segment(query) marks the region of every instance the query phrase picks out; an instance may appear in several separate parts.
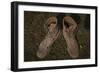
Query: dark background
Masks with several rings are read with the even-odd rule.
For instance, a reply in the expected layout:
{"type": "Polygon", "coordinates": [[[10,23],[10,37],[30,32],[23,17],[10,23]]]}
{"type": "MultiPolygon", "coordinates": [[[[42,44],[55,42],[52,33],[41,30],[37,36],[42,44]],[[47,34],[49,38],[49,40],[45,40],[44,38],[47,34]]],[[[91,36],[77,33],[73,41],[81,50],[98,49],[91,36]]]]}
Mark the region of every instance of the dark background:
{"type": "MultiPolygon", "coordinates": [[[[63,35],[59,36],[58,38],[50,48],[51,48],[50,53],[43,59],[39,59],[36,55],[36,51],[37,53],[38,47],[39,45],[46,35],[48,31],[47,28],[48,27],[44,24],[49,17],[52,16],[57,16],[58,14],[59,13],[54,13],[42,12],[38,12],[24,11],[24,60],[25,62],[34,61],[55,60],[63,60],[72,59],[69,55],[67,51],[67,47],[66,42],[64,39],[63,35]]],[[[78,39],[79,47],[79,52],[80,56],[76,59],[85,59],[90,58],[90,15],[88,14],[73,14],[69,13],[71,14],[66,13],[66,15],[72,16],[78,24],[77,41],[78,39]]]]}

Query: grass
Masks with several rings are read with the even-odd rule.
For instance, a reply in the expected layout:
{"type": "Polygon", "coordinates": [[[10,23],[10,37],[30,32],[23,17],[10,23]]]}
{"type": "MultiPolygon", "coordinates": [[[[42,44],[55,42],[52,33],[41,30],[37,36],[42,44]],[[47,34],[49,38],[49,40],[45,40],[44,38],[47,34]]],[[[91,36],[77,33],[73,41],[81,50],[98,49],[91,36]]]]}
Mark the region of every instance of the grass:
{"type": "MultiPolygon", "coordinates": [[[[36,53],[38,49],[38,47],[40,43],[44,38],[47,32],[44,26],[44,24],[48,17],[52,16],[56,16],[58,14],[56,13],[52,13],[36,12],[31,12],[25,11],[24,14],[24,24],[25,22],[24,27],[24,60],[25,62],[32,61],[38,61],[53,60],[57,60],[72,59],[69,55],[67,51],[67,45],[62,34],[59,37],[50,48],[51,49],[48,55],[43,59],[39,59],[36,55],[36,53]]],[[[77,59],[85,59],[90,58],[90,34],[89,30],[87,30],[83,27],[82,27],[83,25],[82,24],[78,26],[80,27],[77,34],[77,37],[80,49],[79,47],[79,51],[80,55],[77,59]]],[[[84,13],[83,16],[85,16],[84,13]]],[[[81,17],[82,19],[82,16],[81,17]]]]}

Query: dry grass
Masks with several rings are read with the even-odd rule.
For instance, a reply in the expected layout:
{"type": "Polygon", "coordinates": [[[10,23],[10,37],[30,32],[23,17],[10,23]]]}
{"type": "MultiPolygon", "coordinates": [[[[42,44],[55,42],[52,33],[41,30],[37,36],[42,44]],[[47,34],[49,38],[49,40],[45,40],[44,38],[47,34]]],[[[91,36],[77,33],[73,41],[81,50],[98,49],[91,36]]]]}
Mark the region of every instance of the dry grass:
{"type": "MultiPolygon", "coordinates": [[[[39,59],[36,55],[36,53],[38,49],[38,47],[40,43],[44,38],[47,32],[44,26],[44,24],[48,17],[52,16],[56,16],[58,14],[56,13],[52,13],[36,12],[31,12],[25,11],[24,14],[25,18],[24,16],[24,24],[25,22],[24,27],[24,61],[34,61],[49,60],[61,60],[68,59],[72,59],[69,55],[67,51],[67,46],[62,34],[59,37],[50,48],[51,48],[50,53],[43,59],[39,59]]],[[[79,32],[77,33],[77,37],[80,49],[79,48],[80,52],[80,57],[76,59],[83,59],[90,58],[90,34],[89,30],[86,30],[83,26],[82,28],[83,24],[80,24],[79,27],[79,32]]],[[[84,17],[84,14],[83,15],[84,17]]],[[[81,17],[82,19],[82,16],[81,17]]]]}

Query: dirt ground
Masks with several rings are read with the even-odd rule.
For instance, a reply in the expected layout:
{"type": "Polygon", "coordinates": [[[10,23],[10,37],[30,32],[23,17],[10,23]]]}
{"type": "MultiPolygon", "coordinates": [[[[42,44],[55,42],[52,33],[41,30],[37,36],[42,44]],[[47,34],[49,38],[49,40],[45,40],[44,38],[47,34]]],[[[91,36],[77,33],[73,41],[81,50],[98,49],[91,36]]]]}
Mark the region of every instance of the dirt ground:
{"type": "MultiPolygon", "coordinates": [[[[43,59],[39,59],[36,55],[36,53],[38,49],[38,47],[41,42],[44,38],[47,33],[48,30],[46,28],[48,27],[43,23],[45,23],[47,19],[51,16],[57,16],[58,13],[54,13],[42,12],[35,12],[25,11],[24,14],[24,61],[26,62],[33,61],[37,61],[52,60],[67,60],[72,59],[69,55],[67,51],[67,47],[66,42],[62,34],[58,37],[58,38],[53,44],[50,48],[51,49],[49,54],[43,59]]],[[[79,21],[78,27],[77,38],[79,45],[79,52],[80,56],[76,59],[85,59],[90,58],[90,15],[88,14],[67,14],[66,12],[66,15],[74,15],[72,16],[77,18],[75,19],[78,23],[79,21]]]]}

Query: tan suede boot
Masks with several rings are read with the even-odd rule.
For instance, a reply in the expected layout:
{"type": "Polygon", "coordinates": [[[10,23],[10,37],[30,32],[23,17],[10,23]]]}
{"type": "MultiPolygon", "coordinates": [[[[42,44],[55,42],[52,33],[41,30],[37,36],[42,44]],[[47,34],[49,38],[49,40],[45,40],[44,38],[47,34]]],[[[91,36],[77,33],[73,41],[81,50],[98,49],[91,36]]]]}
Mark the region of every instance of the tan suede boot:
{"type": "Polygon", "coordinates": [[[69,55],[73,58],[78,58],[79,54],[79,49],[78,51],[79,46],[78,48],[78,43],[76,39],[77,28],[77,24],[73,19],[73,18],[69,16],[65,16],[67,17],[64,17],[63,24],[63,35],[65,39],[67,44],[67,48],[69,55]]]}
{"type": "Polygon", "coordinates": [[[48,33],[42,42],[40,43],[39,48],[37,52],[37,56],[40,58],[44,58],[49,52],[50,50],[49,46],[50,47],[57,38],[60,33],[60,31],[57,26],[57,21],[56,17],[52,17],[48,18],[48,19],[46,23],[48,26],[48,33]]]}

